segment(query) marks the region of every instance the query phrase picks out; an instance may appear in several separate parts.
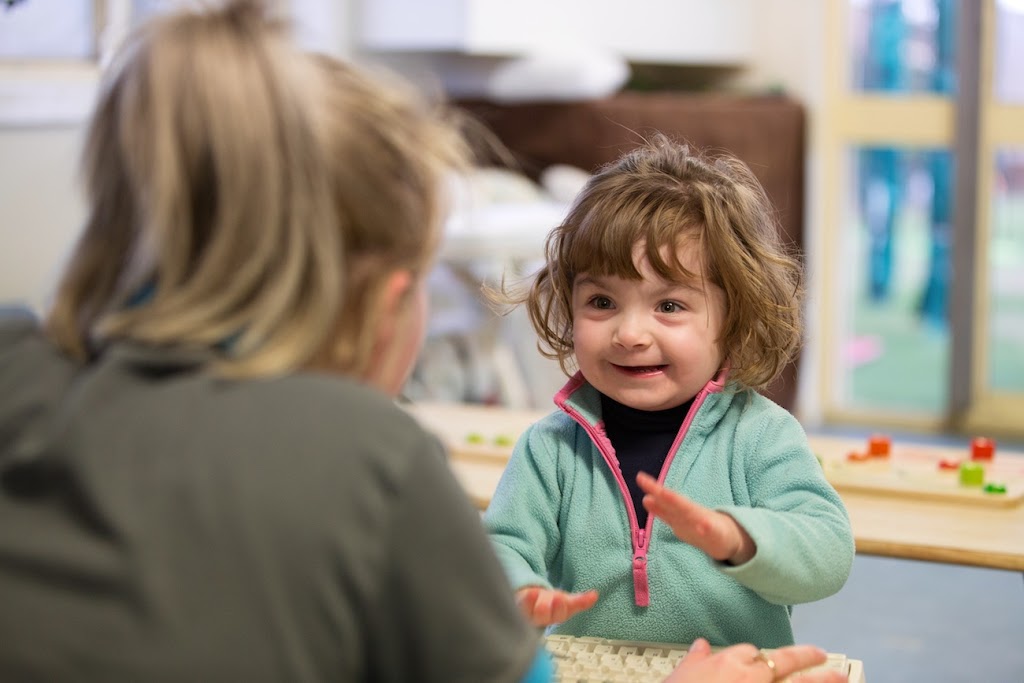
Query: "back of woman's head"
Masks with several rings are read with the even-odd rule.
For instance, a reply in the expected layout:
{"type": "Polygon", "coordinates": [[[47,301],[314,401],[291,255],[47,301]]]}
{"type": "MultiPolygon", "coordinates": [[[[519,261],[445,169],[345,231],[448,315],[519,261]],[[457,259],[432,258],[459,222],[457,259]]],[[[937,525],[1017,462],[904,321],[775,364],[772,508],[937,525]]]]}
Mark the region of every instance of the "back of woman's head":
{"type": "Polygon", "coordinates": [[[324,364],[359,375],[370,355],[377,289],[387,271],[402,268],[421,273],[430,263],[442,217],[441,192],[447,170],[463,158],[458,136],[429,104],[396,83],[382,84],[331,58],[304,53],[293,44],[288,26],[256,0],[229,0],[216,9],[161,16],[132,36],[107,74],[88,133],[83,161],[89,213],[82,235],[61,282],[47,322],[52,337],[68,352],[84,358],[114,339],[129,339],[147,344],[201,346],[220,350],[217,371],[233,376],[259,376],[324,364]]]}

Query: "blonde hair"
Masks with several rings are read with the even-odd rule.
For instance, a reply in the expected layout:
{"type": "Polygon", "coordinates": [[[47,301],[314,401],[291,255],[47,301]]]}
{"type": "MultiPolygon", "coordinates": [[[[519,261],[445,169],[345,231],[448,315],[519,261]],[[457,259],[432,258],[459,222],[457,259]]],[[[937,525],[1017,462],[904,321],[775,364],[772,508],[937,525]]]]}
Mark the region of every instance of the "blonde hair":
{"type": "Polygon", "coordinates": [[[422,273],[431,263],[444,213],[442,191],[447,171],[464,163],[462,140],[440,109],[396,82],[382,84],[331,58],[303,53],[291,41],[289,26],[256,0],[229,0],[216,9],[167,15],[142,28],[127,42],[105,80],[88,133],[83,159],[89,214],[46,321],[48,332],[64,351],[84,359],[113,339],[129,339],[148,344],[198,346],[221,350],[211,369],[227,376],[262,376],[324,364],[352,374],[366,373],[384,276],[397,268],[422,273]]]}
{"type": "Polygon", "coordinates": [[[558,361],[564,373],[571,374],[573,359],[572,286],[579,273],[639,280],[641,276],[633,260],[634,245],[645,243],[645,256],[659,276],[671,281],[686,282],[702,276],[724,291],[725,315],[719,343],[730,368],[729,380],[746,389],[761,389],[778,376],[797,350],[801,340],[802,271],[799,263],[784,247],[770,201],[749,168],[738,159],[725,155],[715,157],[697,153],[660,135],[600,170],[577,197],[564,222],[549,234],[546,245],[546,261],[526,291],[502,293],[502,302],[516,304],[525,302],[530,320],[538,334],[541,354],[558,361]],[[677,250],[684,240],[693,240],[701,257],[702,273],[689,272],[677,259],[677,250]]]}

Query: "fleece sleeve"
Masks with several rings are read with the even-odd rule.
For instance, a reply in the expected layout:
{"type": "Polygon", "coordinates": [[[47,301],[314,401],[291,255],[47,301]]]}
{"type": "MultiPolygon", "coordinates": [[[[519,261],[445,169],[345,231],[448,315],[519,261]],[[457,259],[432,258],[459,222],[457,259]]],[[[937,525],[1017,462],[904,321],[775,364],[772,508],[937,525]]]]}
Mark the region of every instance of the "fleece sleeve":
{"type": "Polygon", "coordinates": [[[753,438],[735,446],[747,456],[737,462],[743,472],[735,472],[746,484],[750,504],[718,508],[733,517],[749,534],[756,545],[756,554],[748,562],[734,567],[722,565],[722,570],[772,603],[788,605],[822,599],[837,592],[849,577],[854,555],[854,544],[848,514],[839,496],[826,479],[808,444],[803,429],[790,414],[762,422],[760,428],[747,433],[753,438]]]}
{"type": "Polygon", "coordinates": [[[484,524],[499,559],[514,590],[527,586],[539,586],[550,588],[548,569],[561,543],[558,518],[561,496],[558,478],[556,457],[540,434],[541,430],[535,425],[520,437],[484,516],[484,524]]]}

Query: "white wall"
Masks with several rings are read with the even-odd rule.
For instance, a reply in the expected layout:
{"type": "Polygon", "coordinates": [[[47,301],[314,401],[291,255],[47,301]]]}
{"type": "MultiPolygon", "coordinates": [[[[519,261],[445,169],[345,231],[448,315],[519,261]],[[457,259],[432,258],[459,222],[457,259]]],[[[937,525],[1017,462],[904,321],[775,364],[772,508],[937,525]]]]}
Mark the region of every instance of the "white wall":
{"type": "Polygon", "coordinates": [[[37,309],[44,304],[60,264],[76,236],[84,211],[76,179],[76,168],[81,135],[80,127],[45,127],[41,128],[0,128],[0,302],[21,302],[37,309]]]}
{"type": "MultiPolygon", "coordinates": [[[[88,67],[42,66],[38,63],[20,69],[10,63],[0,66],[0,304],[19,302],[40,310],[46,303],[62,261],[74,242],[85,216],[77,170],[84,125],[95,90],[95,75],[88,67]]],[[[297,13],[296,29],[301,41],[312,48],[345,57],[354,52],[354,0],[292,0],[297,13]]]]}

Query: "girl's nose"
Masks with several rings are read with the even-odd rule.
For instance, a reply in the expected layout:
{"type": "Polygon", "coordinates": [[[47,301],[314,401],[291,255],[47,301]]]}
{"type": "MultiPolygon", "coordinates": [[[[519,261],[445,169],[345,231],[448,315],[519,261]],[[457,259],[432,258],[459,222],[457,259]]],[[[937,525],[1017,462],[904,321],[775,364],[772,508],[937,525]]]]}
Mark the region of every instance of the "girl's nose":
{"type": "Polygon", "coordinates": [[[647,346],[652,342],[648,327],[642,317],[637,315],[621,315],[613,332],[613,343],[625,348],[641,348],[647,346]]]}

